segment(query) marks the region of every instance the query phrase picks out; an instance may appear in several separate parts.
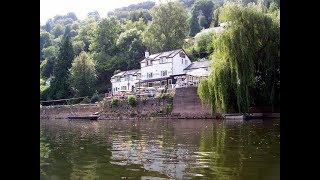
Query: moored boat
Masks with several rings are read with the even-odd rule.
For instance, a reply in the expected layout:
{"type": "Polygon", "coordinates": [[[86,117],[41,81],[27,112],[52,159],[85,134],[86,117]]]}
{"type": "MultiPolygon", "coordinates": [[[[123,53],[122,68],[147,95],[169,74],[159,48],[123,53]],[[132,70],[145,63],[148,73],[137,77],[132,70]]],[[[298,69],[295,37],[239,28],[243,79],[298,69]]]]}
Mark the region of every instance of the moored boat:
{"type": "Polygon", "coordinates": [[[68,116],[68,119],[82,119],[93,120],[97,120],[99,117],[99,115],[77,115],[73,116],[68,116]]]}

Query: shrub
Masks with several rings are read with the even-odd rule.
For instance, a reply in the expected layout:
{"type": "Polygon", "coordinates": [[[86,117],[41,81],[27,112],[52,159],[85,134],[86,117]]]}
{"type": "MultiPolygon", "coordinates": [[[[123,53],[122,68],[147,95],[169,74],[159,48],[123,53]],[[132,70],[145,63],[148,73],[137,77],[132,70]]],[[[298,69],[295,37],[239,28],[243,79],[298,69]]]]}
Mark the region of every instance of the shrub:
{"type": "Polygon", "coordinates": [[[172,98],[171,94],[167,93],[163,93],[165,94],[162,94],[160,98],[164,100],[165,100],[165,98],[168,103],[172,103],[173,101],[173,96],[172,98]]]}
{"type": "Polygon", "coordinates": [[[132,106],[135,106],[137,103],[136,97],[134,96],[129,96],[128,99],[128,104],[132,106]]]}
{"type": "Polygon", "coordinates": [[[143,105],[145,105],[147,101],[147,98],[143,96],[141,98],[143,105]]]}
{"type": "Polygon", "coordinates": [[[118,105],[118,101],[120,101],[116,98],[112,98],[111,103],[112,108],[113,107],[117,107],[118,105]]]}
{"type": "MultiPolygon", "coordinates": [[[[86,101],[82,101],[85,100],[80,98],[78,99],[73,99],[69,101],[71,104],[77,104],[81,103],[86,104],[90,102],[90,100],[86,101]]],[[[68,102],[67,103],[68,105],[68,102]]]]}
{"type": "Polygon", "coordinates": [[[167,98],[167,103],[171,103],[172,105],[173,101],[173,97],[169,95],[167,98]]]}
{"type": "Polygon", "coordinates": [[[166,107],[166,114],[168,114],[172,112],[173,106],[172,104],[167,104],[166,107]]]}
{"type": "Polygon", "coordinates": [[[45,86],[41,87],[40,85],[40,99],[44,101],[47,100],[50,92],[50,87],[49,86],[45,86]]]}
{"type": "Polygon", "coordinates": [[[87,97],[85,97],[82,101],[81,103],[86,104],[90,103],[90,99],[87,97]]]}
{"type": "Polygon", "coordinates": [[[91,98],[91,103],[95,103],[95,102],[99,101],[100,98],[97,91],[95,91],[95,92],[91,98]]]}

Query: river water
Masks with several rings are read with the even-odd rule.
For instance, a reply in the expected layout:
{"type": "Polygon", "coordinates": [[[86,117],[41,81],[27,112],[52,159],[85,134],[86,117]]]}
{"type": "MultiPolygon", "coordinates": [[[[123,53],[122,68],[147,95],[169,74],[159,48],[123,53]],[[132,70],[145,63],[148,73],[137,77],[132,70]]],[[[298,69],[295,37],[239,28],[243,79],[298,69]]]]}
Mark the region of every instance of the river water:
{"type": "Polygon", "coordinates": [[[58,119],[41,119],[40,124],[40,175],[41,179],[132,179],[223,179],[234,180],[238,179],[249,180],[269,179],[273,180],[280,179],[280,120],[252,120],[248,121],[191,119],[167,120],[160,119],[140,120],[103,120],[93,121],[58,119]]]}

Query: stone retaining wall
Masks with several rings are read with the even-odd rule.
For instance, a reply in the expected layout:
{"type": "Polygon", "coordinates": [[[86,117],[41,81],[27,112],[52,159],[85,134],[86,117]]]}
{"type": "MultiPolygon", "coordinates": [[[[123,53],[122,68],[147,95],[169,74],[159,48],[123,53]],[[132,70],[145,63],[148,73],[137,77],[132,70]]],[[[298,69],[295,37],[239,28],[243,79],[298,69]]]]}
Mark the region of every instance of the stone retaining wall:
{"type": "Polygon", "coordinates": [[[210,108],[211,107],[203,106],[199,97],[197,93],[197,87],[189,87],[185,88],[177,88],[175,91],[175,95],[173,99],[173,105],[172,117],[185,118],[216,118],[216,115],[212,114],[211,113],[210,108]]]}
{"type": "Polygon", "coordinates": [[[154,117],[177,118],[216,118],[216,115],[212,115],[209,107],[202,106],[200,99],[197,94],[197,87],[189,87],[187,88],[180,88],[176,89],[175,95],[173,98],[173,100],[169,98],[159,98],[149,99],[145,101],[137,99],[137,105],[133,106],[129,106],[127,99],[119,100],[118,106],[114,107],[111,106],[111,100],[104,101],[98,104],[73,105],[69,106],[43,106],[40,111],[40,118],[67,118],[71,114],[84,115],[88,115],[96,112],[100,112],[100,116],[99,119],[116,119],[139,118],[154,117]]]}
{"type": "Polygon", "coordinates": [[[51,118],[62,119],[66,118],[70,115],[74,114],[79,115],[85,115],[92,114],[96,112],[100,112],[102,109],[100,105],[98,104],[79,104],[77,105],[66,105],[46,106],[42,106],[40,109],[40,118],[51,118]]]}
{"type": "Polygon", "coordinates": [[[168,117],[170,112],[168,112],[170,104],[168,99],[153,98],[155,99],[149,99],[145,101],[137,100],[137,104],[134,106],[129,105],[127,100],[126,99],[122,100],[119,101],[118,106],[112,108],[111,101],[105,101],[103,105],[103,110],[100,117],[102,119],[115,119],[136,118],[144,118],[153,116],[160,117],[168,117]]]}

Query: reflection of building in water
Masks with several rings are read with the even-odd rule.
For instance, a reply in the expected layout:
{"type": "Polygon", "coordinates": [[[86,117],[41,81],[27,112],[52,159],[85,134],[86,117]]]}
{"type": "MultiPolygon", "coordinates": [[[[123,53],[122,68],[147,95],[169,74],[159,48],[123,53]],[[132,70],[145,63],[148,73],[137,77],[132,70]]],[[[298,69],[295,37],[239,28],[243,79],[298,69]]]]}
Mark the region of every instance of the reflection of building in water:
{"type": "Polygon", "coordinates": [[[158,136],[158,139],[150,139],[148,135],[146,134],[141,137],[141,140],[131,140],[129,136],[120,136],[113,138],[112,147],[112,157],[111,155],[112,164],[120,165],[124,166],[128,165],[137,164],[142,165],[141,169],[142,168],[149,171],[156,171],[167,176],[171,178],[179,179],[183,179],[186,174],[185,171],[191,159],[189,158],[193,158],[186,147],[181,144],[173,145],[170,147],[163,147],[163,140],[161,140],[161,136],[158,136]]]}

